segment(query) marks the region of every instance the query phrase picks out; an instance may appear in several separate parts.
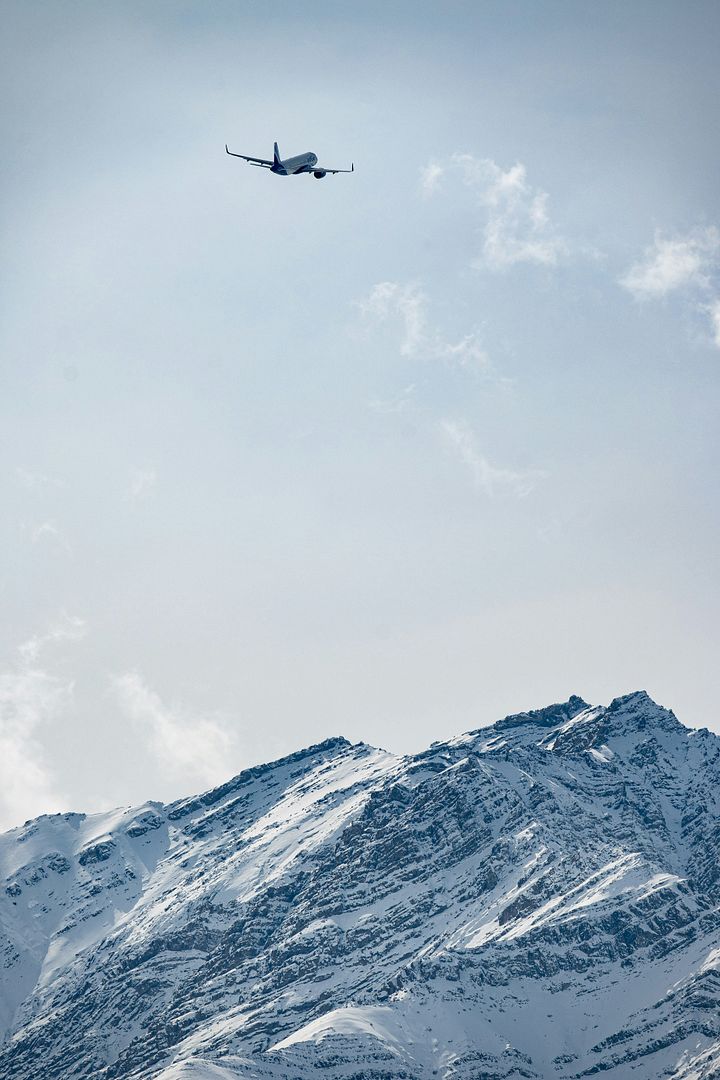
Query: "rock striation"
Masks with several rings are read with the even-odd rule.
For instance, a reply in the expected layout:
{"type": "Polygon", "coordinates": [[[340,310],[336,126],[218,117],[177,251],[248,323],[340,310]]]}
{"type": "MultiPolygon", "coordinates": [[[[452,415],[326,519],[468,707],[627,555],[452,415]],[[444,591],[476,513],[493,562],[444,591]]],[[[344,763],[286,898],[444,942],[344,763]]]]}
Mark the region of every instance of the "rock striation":
{"type": "Polygon", "coordinates": [[[66,814],[40,818],[0,836],[0,1080],[150,1080],[431,1080],[577,1079],[601,1074],[612,1080],[709,1080],[720,1077],[720,736],[686,727],[640,691],[594,708],[579,698],[515,716],[404,758],[338,737],[245,773],[198,797],[98,815],[66,814]]]}

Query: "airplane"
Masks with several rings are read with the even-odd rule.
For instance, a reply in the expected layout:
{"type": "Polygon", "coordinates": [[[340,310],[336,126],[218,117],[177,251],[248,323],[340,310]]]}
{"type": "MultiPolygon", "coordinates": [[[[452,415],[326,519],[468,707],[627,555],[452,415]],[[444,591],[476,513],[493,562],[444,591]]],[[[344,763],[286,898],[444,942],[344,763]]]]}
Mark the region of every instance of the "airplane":
{"type": "Polygon", "coordinates": [[[267,168],[275,174],[285,176],[311,172],[316,179],[324,178],[327,173],[350,173],[355,171],[353,162],[350,170],[340,169],[333,169],[317,166],[318,158],[314,153],[310,152],[283,160],[281,159],[277,142],[274,142],[274,157],[272,161],[234,153],[230,151],[227,144],[225,145],[226,153],[242,159],[255,166],[267,168]]]}

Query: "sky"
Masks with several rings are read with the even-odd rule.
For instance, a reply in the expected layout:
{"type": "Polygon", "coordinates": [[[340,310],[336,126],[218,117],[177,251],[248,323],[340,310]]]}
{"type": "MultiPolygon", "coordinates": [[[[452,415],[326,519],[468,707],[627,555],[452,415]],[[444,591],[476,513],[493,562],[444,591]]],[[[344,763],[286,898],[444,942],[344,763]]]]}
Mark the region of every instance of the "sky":
{"type": "Polygon", "coordinates": [[[337,734],[403,753],[576,693],[597,704],[642,687],[690,726],[720,729],[717,699],[720,355],[719,8],[716,2],[514,0],[298,3],[240,0],[0,1],[0,500],[0,828],[41,813],[171,799],[216,784],[243,769],[337,734]],[[356,168],[351,176],[279,178],[226,156],[223,149],[270,158],[275,139],[285,157],[312,149],[327,167],[356,168]]]}

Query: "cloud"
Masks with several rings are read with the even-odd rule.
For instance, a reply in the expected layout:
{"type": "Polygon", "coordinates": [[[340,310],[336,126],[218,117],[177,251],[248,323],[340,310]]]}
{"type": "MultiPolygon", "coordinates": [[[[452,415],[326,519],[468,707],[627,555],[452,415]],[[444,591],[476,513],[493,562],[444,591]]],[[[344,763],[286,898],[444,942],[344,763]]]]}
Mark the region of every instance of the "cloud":
{"type": "Polygon", "coordinates": [[[473,333],[467,335],[456,343],[447,342],[436,340],[435,345],[435,356],[470,371],[489,373],[492,367],[489,357],[477,334],[473,333]]]}
{"type": "Polygon", "coordinates": [[[143,499],[149,497],[154,491],[157,481],[157,474],[154,468],[147,469],[138,469],[133,472],[131,479],[128,492],[129,498],[134,501],[143,499]]]}
{"type": "Polygon", "coordinates": [[[505,170],[491,159],[455,153],[444,166],[433,161],[421,172],[421,186],[424,194],[430,197],[438,188],[440,178],[450,169],[460,173],[464,182],[474,193],[484,216],[482,254],[472,265],[501,272],[521,263],[555,266],[566,249],[564,241],[557,235],[548,212],[549,194],[528,184],[526,166],[519,162],[505,170]]]}
{"type": "Polygon", "coordinates": [[[63,616],[62,620],[45,634],[35,636],[19,646],[16,659],[0,674],[0,828],[10,828],[38,814],[55,812],[64,808],[66,800],[57,789],[55,779],[45,758],[40,736],[44,727],[59,720],[72,706],[74,698],[74,684],[72,680],[55,675],[40,666],[41,656],[49,646],[62,642],[79,640],[85,634],[85,623],[76,617],[63,616]]]}
{"type": "Polygon", "coordinates": [[[0,672],[0,828],[8,829],[42,813],[56,812],[62,808],[62,800],[56,789],[52,774],[44,759],[42,746],[37,739],[37,732],[43,725],[56,719],[68,706],[72,697],[72,683],[64,682],[42,671],[30,669],[0,672]]]}
{"type": "Polygon", "coordinates": [[[720,349],[720,298],[717,294],[720,265],[720,230],[712,225],[695,229],[683,236],[665,237],[660,233],[656,233],[653,245],[646,249],[643,258],[632,266],[620,280],[620,284],[638,300],[660,299],[674,292],[681,292],[697,310],[709,317],[713,344],[720,349]]]}
{"type": "Polygon", "coordinates": [[[717,297],[707,308],[710,318],[713,331],[713,339],[716,346],[720,349],[720,297],[717,297]]]}
{"type": "Polygon", "coordinates": [[[39,660],[41,653],[46,650],[48,646],[61,642],[70,641],[74,642],[82,639],[86,635],[87,625],[84,619],[63,613],[59,621],[44,634],[34,636],[19,646],[18,651],[23,661],[28,664],[35,663],[39,660]]]}
{"type": "Polygon", "coordinates": [[[398,317],[403,325],[403,335],[400,348],[401,355],[414,357],[420,350],[426,338],[426,297],[416,284],[402,285],[396,282],[385,281],[375,285],[367,299],[358,303],[364,317],[382,323],[393,317],[398,317]]]}
{"type": "Polygon", "coordinates": [[[137,671],[111,677],[111,686],[122,708],[143,738],[149,751],[160,766],[163,776],[184,784],[210,784],[219,782],[229,775],[235,740],[224,724],[216,719],[194,717],[182,706],[165,704],[157,693],[151,689],[137,671]]]}
{"type": "Polygon", "coordinates": [[[38,526],[33,528],[31,535],[33,544],[37,543],[45,538],[49,538],[56,541],[64,547],[61,533],[58,527],[52,521],[45,521],[38,526]]]}
{"type": "Polygon", "coordinates": [[[51,548],[59,549],[72,557],[72,548],[63,531],[51,520],[45,520],[36,525],[26,521],[19,522],[21,532],[33,546],[38,545],[44,546],[49,544],[51,548]]]}
{"type": "Polygon", "coordinates": [[[382,414],[400,413],[406,410],[412,401],[416,393],[416,384],[408,384],[395,398],[389,399],[374,399],[368,402],[369,408],[373,411],[382,414]]]}
{"type": "Polygon", "coordinates": [[[720,254],[720,233],[717,228],[708,227],[695,230],[687,235],[668,238],[657,232],[653,245],[645,251],[643,259],[633,265],[620,280],[620,284],[640,300],[662,297],[673,291],[681,289],[706,289],[710,286],[712,269],[717,268],[720,254]]]}
{"type": "Polygon", "coordinates": [[[522,498],[526,497],[547,474],[541,470],[530,470],[518,471],[492,465],[479,450],[476,437],[465,421],[446,419],[440,422],[440,431],[448,444],[471,473],[476,487],[491,498],[497,495],[506,495],[522,498]]]}
{"type": "Polygon", "coordinates": [[[467,334],[457,342],[446,341],[437,329],[429,325],[427,313],[428,298],[416,283],[404,284],[386,281],[375,285],[367,299],[357,302],[364,319],[378,323],[385,323],[394,318],[400,321],[402,328],[400,354],[407,357],[422,357],[432,360],[439,360],[491,378],[495,377],[491,362],[477,332],[467,334]]]}
{"type": "Polygon", "coordinates": [[[445,172],[445,168],[437,162],[433,161],[421,169],[420,185],[422,194],[427,198],[436,192],[440,186],[440,182],[445,172]]]}
{"type": "Polygon", "coordinates": [[[33,471],[22,466],[18,466],[15,471],[16,481],[23,487],[29,490],[41,490],[51,487],[61,487],[62,483],[57,479],[49,476],[45,474],[33,471]]]}

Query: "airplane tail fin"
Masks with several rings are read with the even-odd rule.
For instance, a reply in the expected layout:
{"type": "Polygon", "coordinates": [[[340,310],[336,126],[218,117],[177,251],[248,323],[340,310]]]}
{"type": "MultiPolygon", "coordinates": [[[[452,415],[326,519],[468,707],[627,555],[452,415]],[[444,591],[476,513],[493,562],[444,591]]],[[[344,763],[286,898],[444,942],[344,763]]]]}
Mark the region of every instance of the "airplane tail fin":
{"type": "Polygon", "coordinates": [[[281,165],[281,160],[277,141],[274,144],[274,165],[281,165]]]}

